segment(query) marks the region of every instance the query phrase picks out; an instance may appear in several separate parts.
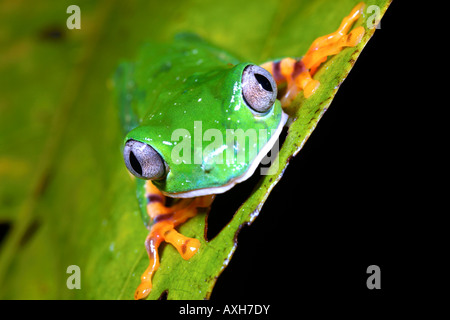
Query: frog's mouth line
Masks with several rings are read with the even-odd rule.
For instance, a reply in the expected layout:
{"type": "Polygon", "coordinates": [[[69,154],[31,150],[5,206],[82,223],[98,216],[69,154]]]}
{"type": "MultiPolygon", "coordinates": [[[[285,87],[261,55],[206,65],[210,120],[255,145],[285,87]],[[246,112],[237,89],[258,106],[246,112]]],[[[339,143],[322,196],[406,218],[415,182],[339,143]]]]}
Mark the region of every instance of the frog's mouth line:
{"type": "Polygon", "coordinates": [[[282,112],[281,120],[275,132],[271,137],[267,143],[261,150],[250,165],[248,170],[242,175],[232,180],[223,186],[207,188],[198,189],[184,192],[176,193],[171,193],[160,191],[166,196],[174,198],[190,198],[214,194],[218,194],[223,193],[231,189],[237,184],[242,182],[246,180],[252,176],[258,167],[261,161],[272,148],[279,137],[288,118],[288,116],[286,113],[282,112]]]}

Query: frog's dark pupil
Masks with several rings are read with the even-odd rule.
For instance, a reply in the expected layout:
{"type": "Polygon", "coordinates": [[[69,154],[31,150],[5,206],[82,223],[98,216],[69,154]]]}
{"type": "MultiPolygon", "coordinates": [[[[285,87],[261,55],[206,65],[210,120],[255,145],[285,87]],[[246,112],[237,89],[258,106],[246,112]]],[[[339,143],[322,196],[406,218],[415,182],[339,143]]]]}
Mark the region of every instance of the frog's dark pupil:
{"type": "Polygon", "coordinates": [[[142,175],[142,168],[139,162],[133,152],[130,152],[130,158],[129,156],[130,163],[133,169],[140,175],[142,175]]]}
{"type": "Polygon", "coordinates": [[[267,91],[268,91],[272,92],[273,90],[269,80],[264,76],[256,73],[254,74],[256,79],[263,88],[264,89],[267,91]]]}

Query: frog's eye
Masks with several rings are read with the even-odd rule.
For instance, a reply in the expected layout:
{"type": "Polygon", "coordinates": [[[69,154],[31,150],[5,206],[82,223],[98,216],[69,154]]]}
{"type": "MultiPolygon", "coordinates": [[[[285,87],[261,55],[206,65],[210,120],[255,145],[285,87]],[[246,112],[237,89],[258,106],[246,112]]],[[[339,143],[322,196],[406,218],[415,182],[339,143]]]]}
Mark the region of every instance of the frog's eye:
{"type": "Polygon", "coordinates": [[[165,174],[165,163],[157,151],[147,144],[134,140],[128,140],[125,145],[123,154],[126,166],[130,172],[138,178],[154,180],[163,177],[165,174]]]}
{"type": "Polygon", "coordinates": [[[268,111],[273,105],[277,96],[277,86],[271,74],[263,68],[255,65],[249,65],[244,69],[242,77],[242,91],[243,97],[247,105],[255,111],[263,113],[268,111]]]}

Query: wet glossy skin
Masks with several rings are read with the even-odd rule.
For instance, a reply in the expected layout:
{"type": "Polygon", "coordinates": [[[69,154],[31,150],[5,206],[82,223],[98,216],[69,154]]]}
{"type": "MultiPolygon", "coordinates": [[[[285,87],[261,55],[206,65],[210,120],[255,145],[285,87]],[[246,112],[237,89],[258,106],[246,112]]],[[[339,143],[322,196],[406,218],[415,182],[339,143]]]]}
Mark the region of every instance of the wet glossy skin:
{"type": "Polygon", "coordinates": [[[203,194],[216,193],[208,190],[226,185],[244,175],[282,120],[281,104],[277,100],[267,112],[259,113],[251,109],[244,100],[242,92],[242,74],[249,63],[240,63],[230,55],[193,36],[185,36],[177,39],[170,45],[154,44],[144,47],[135,63],[122,63],[115,78],[125,90],[119,96],[124,114],[124,126],[130,130],[124,141],[135,140],[148,144],[157,151],[166,163],[166,171],[163,177],[152,181],[165,195],[177,197],[181,193],[202,189],[203,194]],[[237,161],[226,161],[227,147],[235,152],[245,152],[244,147],[235,141],[231,144],[226,142],[226,136],[231,130],[241,129],[245,132],[250,129],[265,136],[259,137],[255,145],[247,145],[247,155],[237,161]],[[182,149],[190,151],[191,155],[182,154],[182,149]],[[223,140],[215,139],[219,131],[223,140]]]}

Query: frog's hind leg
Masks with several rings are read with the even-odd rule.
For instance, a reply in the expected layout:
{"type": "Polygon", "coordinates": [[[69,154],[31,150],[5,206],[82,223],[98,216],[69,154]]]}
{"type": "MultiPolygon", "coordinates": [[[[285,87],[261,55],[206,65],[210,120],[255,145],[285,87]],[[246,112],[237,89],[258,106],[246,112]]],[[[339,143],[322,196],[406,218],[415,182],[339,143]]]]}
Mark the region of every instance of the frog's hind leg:
{"type": "Polygon", "coordinates": [[[318,38],[314,41],[305,55],[302,59],[305,64],[306,68],[311,70],[311,74],[314,74],[318,67],[326,60],[328,56],[334,55],[340,52],[345,47],[352,47],[358,44],[361,40],[365,32],[364,27],[360,26],[348,33],[353,24],[362,14],[364,7],[364,3],[361,2],[353,8],[349,15],[344,18],[336,31],[330,34],[318,38]]]}
{"type": "Polygon", "coordinates": [[[188,260],[197,252],[200,246],[200,242],[198,239],[185,237],[176,231],[175,227],[183,223],[190,218],[197,214],[197,209],[201,207],[209,207],[215,196],[207,196],[188,199],[182,199],[172,206],[169,207],[165,206],[165,197],[150,181],[146,181],[147,211],[153,221],[149,234],[146,239],[145,245],[149,258],[149,265],[141,277],[141,282],[135,293],[135,299],[142,299],[148,296],[152,289],[152,278],[154,274],[159,267],[159,258],[158,249],[161,243],[165,241],[173,245],[181,255],[183,259],[188,260]]]}
{"type": "Polygon", "coordinates": [[[345,47],[351,47],[355,46],[360,42],[365,31],[362,26],[356,28],[348,33],[353,24],[362,14],[364,7],[364,3],[360,3],[354,7],[350,14],[343,19],[339,28],[334,33],[317,38],[312,44],[303,58],[299,59],[287,58],[277,61],[265,63],[261,66],[272,74],[277,84],[286,83],[287,85],[286,91],[281,98],[281,103],[283,107],[288,106],[302,89],[306,98],[310,97],[318,88],[320,83],[312,78],[320,65],[326,61],[327,57],[338,53],[345,47]]]}

